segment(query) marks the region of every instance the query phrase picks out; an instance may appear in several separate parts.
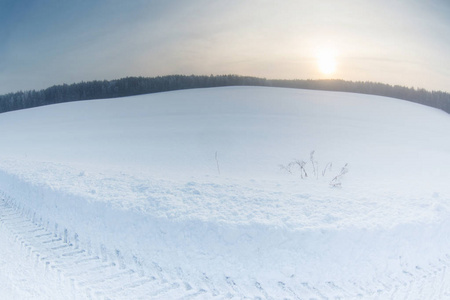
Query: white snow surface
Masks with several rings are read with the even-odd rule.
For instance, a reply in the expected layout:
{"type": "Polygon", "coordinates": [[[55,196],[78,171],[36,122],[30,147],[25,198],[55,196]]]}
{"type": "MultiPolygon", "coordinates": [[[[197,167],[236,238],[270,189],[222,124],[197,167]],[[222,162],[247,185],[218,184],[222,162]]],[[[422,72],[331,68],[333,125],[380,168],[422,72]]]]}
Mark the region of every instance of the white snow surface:
{"type": "MultiPolygon", "coordinates": [[[[450,266],[450,116],[442,111],[397,99],[357,94],[262,87],[225,87],[178,91],[122,98],[66,103],[0,114],[0,205],[0,237],[10,237],[0,244],[0,293],[11,299],[59,299],[67,285],[73,298],[106,297],[107,289],[94,284],[82,292],[91,275],[70,276],[59,264],[64,255],[44,260],[41,247],[21,232],[7,216],[11,214],[45,232],[61,238],[69,246],[146,278],[161,280],[161,285],[173,283],[175,294],[158,293],[162,299],[189,298],[355,299],[450,299],[450,280],[446,271],[450,266]],[[42,289],[42,278],[35,275],[47,265],[54,266],[55,288],[42,289]],[[297,159],[305,161],[308,178],[301,179],[299,170],[292,168],[292,174],[279,167],[297,159]],[[341,178],[341,187],[331,188],[330,183],[346,163],[349,172],[341,178]],[[29,270],[24,280],[10,262],[17,259],[21,268],[29,270]],[[318,172],[314,175],[310,154],[313,149],[318,172]],[[322,173],[330,161],[333,168],[322,173]]],[[[122,291],[107,296],[112,299],[149,297],[122,291]]]]}

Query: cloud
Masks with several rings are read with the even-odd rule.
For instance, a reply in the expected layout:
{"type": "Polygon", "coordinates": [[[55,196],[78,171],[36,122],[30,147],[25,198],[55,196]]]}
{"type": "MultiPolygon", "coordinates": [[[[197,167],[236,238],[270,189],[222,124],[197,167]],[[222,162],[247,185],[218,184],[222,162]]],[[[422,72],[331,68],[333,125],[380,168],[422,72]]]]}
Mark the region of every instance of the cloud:
{"type": "MultiPolygon", "coordinates": [[[[1,44],[0,49],[0,93],[23,89],[37,89],[56,84],[99,79],[110,79],[128,76],[152,76],[176,73],[195,74],[230,73],[268,77],[297,78],[310,78],[319,76],[313,61],[317,48],[328,46],[336,48],[343,64],[338,62],[338,73],[343,79],[362,80],[380,80],[385,72],[375,60],[383,61],[383,66],[396,69],[403,65],[406,70],[413,64],[420,64],[429,74],[434,72],[440,87],[446,78],[443,70],[450,69],[446,53],[450,52],[449,4],[442,0],[424,4],[420,1],[390,1],[364,2],[352,0],[332,1],[310,1],[240,0],[220,1],[198,0],[187,1],[101,0],[60,1],[56,0],[3,0],[0,7],[1,44]],[[367,73],[354,72],[362,63],[367,73]]],[[[424,77],[418,67],[408,77],[402,76],[397,83],[408,85],[408,80],[424,77]]],[[[428,88],[437,88],[431,84],[428,88]]]]}

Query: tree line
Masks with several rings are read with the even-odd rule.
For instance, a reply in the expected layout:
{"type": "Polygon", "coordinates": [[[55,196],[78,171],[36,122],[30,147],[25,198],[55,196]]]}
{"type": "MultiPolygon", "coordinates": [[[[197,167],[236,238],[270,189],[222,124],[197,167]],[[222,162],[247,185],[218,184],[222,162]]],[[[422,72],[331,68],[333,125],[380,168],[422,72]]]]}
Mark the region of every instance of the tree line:
{"type": "Polygon", "coordinates": [[[114,80],[93,81],[70,84],[57,85],[37,91],[33,90],[0,95],[0,113],[52,104],[84,100],[112,98],[185,89],[228,86],[258,86],[281,87],[358,93],[385,96],[411,101],[444,110],[445,112],[450,113],[450,94],[440,91],[428,91],[424,89],[418,89],[372,82],[356,82],[332,79],[326,80],[273,80],[262,78],[233,75],[202,76],[168,75],[170,76],[146,77],[130,77],[114,80]]]}

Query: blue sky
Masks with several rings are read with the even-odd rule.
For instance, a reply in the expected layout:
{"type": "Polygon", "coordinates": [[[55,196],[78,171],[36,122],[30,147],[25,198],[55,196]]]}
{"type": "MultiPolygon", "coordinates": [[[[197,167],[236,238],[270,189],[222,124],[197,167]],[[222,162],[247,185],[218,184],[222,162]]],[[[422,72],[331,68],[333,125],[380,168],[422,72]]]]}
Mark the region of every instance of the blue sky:
{"type": "Polygon", "coordinates": [[[234,74],[276,78],[339,78],[347,80],[374,81],[450,92],[450,2],[443,0],[420,1],[416,0],[383,0],[375,1],[339,0],[308,1],[298,0],[229,0],[225,1],[193,0],[146,1],[142,0],[88,0],[0,0],[0,93],[43,88],[56,84],[93,80],[113,79],[129,76],[153,76],[173,74],[234,74]],[[333,53],[336,67],[332,74],[323,74],[318,67],[318,57],[323,51],[333,53]]]}

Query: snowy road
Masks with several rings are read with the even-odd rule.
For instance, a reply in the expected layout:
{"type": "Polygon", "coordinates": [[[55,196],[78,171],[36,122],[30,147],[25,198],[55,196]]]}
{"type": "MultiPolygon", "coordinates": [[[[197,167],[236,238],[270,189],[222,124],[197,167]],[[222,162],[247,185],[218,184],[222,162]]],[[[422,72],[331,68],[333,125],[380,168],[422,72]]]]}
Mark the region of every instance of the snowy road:
{"type": "Polygon", "coordinates": [[[163,271],[158,272],[151,276],[142,274],[139,270],[134,270],[88,253],[85,249],[78,248],[76,244],[68,241],[67,237],[54,235],[45,225],[36,220],[30,220],[24,217],[21,211],[8,204],[4,199],[0,199],[0,262],[1,266],[0,279],[1,294],[3,299],[138,299],[160,298],[165,299],[194,298],[198,295],[206,293],[205,289],[195,290],[186,282],[168,281],[163,271]]]}
{"type": "Polygon", "coordinates": [[[116,263],[92,254],[87,250],[78,248],[76,242],[69,242],[67,236],[57,236],[39,220],[31,220],[24,216],[23,210],[14,207],[3,196],[0,200],[0,291],[3,299],[212,299],[353,299],[450,299],[450,256],[446,256],[431,264],[409,268],[405,265],[401,276],[386,276],[382,278],[373,278],[373,282],[325,282],[314,285],[308,282],[302,282],[298,285],[277,281],[278,290],[267,291],[256,279],[253,287],[244,286],[230,278],[223,278],[229,288],[215,287],[206,277],[193,281],[203,283],[198,287],[189,282],[174,278],[156,265],[154,274],[146,274],[137,268],[130,268],[120,263],[120,252],[116,263]]]}
{"type": "Polygon", "coordinates": [[[21,218],[19,213],[9,207],[1,200],[0,205],[0,292],[2,299],[61,299],[70,292],[69,286],[64,284],[63,281],[56,278],[54,273],[45,268],[45,264],[38,264],[37,260],[33,261],[30,249],[26,247],[27,242],[23,240],[26,235],[20,233],[22,228],[30,227],[31,223],[21,218]]]}

